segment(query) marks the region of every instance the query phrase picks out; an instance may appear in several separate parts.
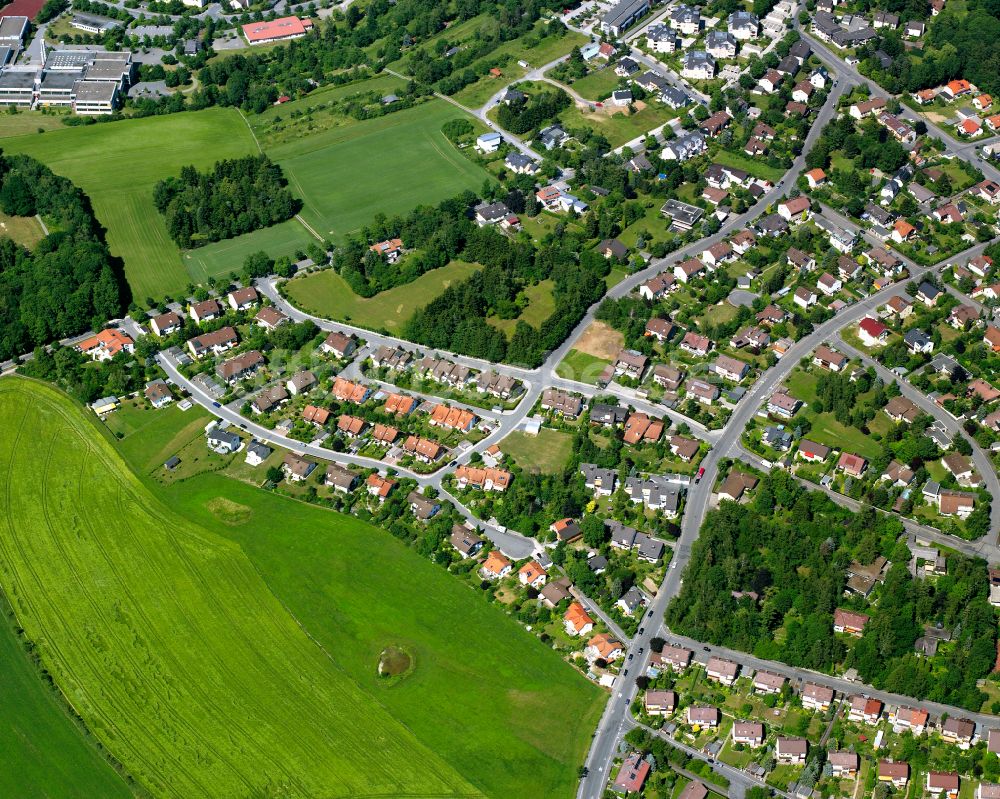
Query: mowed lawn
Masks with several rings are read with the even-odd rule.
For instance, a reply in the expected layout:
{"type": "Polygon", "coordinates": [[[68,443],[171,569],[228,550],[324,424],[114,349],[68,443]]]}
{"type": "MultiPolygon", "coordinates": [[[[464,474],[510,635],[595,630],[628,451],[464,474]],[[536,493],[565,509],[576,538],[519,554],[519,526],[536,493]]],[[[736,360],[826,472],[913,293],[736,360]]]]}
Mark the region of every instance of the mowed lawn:
{"type": "MultiPolygon", "coordinates": [[[[481,796],[435,749],[423,744],[354,678],[318,646],[274,595],[240,547],[181,516],[157,499],[126,467],[87,411],[50,387],[14,378],[0,382],[0,477],[7,492],[0,519],[0,581],[28,638],[36,643],[42,662],[98,740],[121,762],[129,774],[154,797],[331,796],[331,785],[338,796],[481,796]]],[[[272,529],[292,527],[278,514],[253,525],[253,535],[268,541],[272,529]]],[[[349,600],[357,591],[356,574],[346,573],[342,625],[352,622],[349,600]]],[[[311,558],[335,569],[331,540],[311,558]]],[[[422,705],[439,723],[443,702],[422,705]]],[[[315,541],[315,524],[297,531],[302,540],[315,541]]],[[[522,667],[516,658],[510,658],[510,670],[522,667]]],[[[419,558],[408,552],[415,571],[419,558]]]]}
{"type": "MultiPolygon", "coordinates": [[[[157,181],[179,173],[182,166],[193,164],[200,169],[208,168],[220,159],[237,157],[258,152],[250,131],[236,109],[213,109],[61,129],[3,139],[3,150],[8,153],[25,153],[38,159],[59,174],[69,178],[90,197],[98,220],[105,226],[111,252],[124,260],[126,276],[137,300],[179,293],[191,280],[175,243],[169,238],[163,218],[152,203],[152,190],[157,181]]],[[[237,272],[242,265],[241,261],[232,266],[237,272]]]]}
{"type": "Polygon", "coordinates": [[[520,465],[522,469],[544,473],[559,473],[565,468],[572,451],[573,437],[571,433],[545,428],[541,428],[538,434],[533,436],[521,431],[512,432],[500,442],[500,447],[504,454],[510,457],[520,465]]]}
{"type": "Polygon", "coordinates": [[[468,115],[444,101],[434,100],[409,109],[357,124],[334,128],[267,149],[268,154],[283,167],[293,192],[303,200],[302,218],[323,237],[336,239],[358,230],[380,211],[390,216],[407,213],[419,204],[433,204],[467,190],[479,190],[488,173],[461,154],[440,131],[444,123],[455,118],[469,119],[468,115]]]}
{"type": "Polygon", "coordinates": [[[214,503],[220,496],[252,510],[249,516],[218,528],[239,543],[276,596],[341,668],[424,743],[491,798],[546,797],[569,799],[575,793],[577,774],[607,696],[508,616],[445,571],[387,533],[357,520],[268,493],[218,474],[206,474],[163,490],[165,499],[184,516],[206,526],[212,524],[214,503]],[[375,674],[379,653],[388,646],[400,647],[412,656],[415,669],[397,683],[387,683],[375,674]]]}
{"type": "Polygon", "coordinates": [[[226,277],[231,273],[239,274],[247,256],[258,251],[263,251],[273,258],[284,256],[292,257],[297,251],[304,251],[309,244],[318,242],[296,218],[272,226],[194,249],[183,251],[182,258],[187,270],[194,282],[203,282],[212,277],[226,277]]]}
{"type": "Polygon", "coordinates": [[[40,672],[29,659],[9,620],[0,620],[0,729],[0,795],[22,799],[75,799],[79,797],[101,797],[105,799],[129,799],[133,795],[122,778],[70,717],[55,692],[42,682],[40,672]]]}
{"type": "Polygon", "coordinates": [[[403,325],[416,310],[428,304],[450,285],[465,279],[482,267],[467,262],[455,261],[443,267],[426,272],[412,282],[381,292],[370,298],[359,297],[338,273],[330,268],[291,280],[285,286],[288,298],[297,307],[313,315],[354,324],[361,327],[398,333],[403,325]]]}

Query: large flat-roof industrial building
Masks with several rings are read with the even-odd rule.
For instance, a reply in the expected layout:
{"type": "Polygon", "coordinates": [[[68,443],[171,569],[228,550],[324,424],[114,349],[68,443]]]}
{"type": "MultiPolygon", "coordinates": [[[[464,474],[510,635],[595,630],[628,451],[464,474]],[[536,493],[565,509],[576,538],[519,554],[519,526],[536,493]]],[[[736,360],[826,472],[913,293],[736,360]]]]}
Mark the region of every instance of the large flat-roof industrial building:
{"type": "Polygon", "coordinates": [[[44,62],[42,69],[10,67],[0,72],[0,105],[16,105],[22,107],[70,107],[75,113],[84,115],[111,114],[117,108],[120,95],[130,84],[134,67],[131,53],[94,50],[51,50],[46,52],[43,48],[44,62]]]}
{"type": "Polygon", "coordinates": [[[651,7],[650,0],[623,0],[607,11],[601,20],[600,27],[604,33],[618,37],[649,11],[651,7]]]}

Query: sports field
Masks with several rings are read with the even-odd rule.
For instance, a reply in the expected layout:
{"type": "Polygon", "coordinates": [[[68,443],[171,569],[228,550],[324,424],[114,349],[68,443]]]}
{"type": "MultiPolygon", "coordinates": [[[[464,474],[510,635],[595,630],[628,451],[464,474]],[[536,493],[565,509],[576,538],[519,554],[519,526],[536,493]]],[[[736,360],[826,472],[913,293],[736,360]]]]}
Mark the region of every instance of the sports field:
{"type": "MultiPolygon", "coordinates": [[[[191,278],[182,265],[178,247],[168,236],[165,224],[152,202],[152,188],[160,179],[177,174],[182,166],[193,164],[203,170],[219,160],[257,152],[251,132],[235,109],[213,109],[61,129],[3,139],[3,150],[8,153],[26,153],[42,161],[59,174],[69,178],[90,197],[98,220],[105,226],[111,253],[124,259],[126,276],[136,298],[141,302],[147,295],[157,298],[182,291],[191,278]]],[[[233,266],[237,272],[243,261],[233,266]]]]}
{"type": "MultiPolygon", "coordinates": [[[[0,519],[0,580],[29,639],[36,642],[44,665],[97,738],[154,797],[413,797],[478,796],[482,794],[440,757],[440,748],[423,744],[360,685],[360,677],[346,673],[335,649],[320,649],[276,598],[240,547],[168,509],[127,468],[85,411],[50,387],[17,379],[0,380],[0,479],[6,491],[0,519]]],[[[342,578],[346,597],[365,595],[357,571],[340,573],[330,545],[309,556],[342,578]]],[[[355,623],[354,608],[345,603],[324,619],[346,638],[371,632],[355,623]]],[[[292,526],[279,515],[253,525],[253,535],[265,539],[292,526]]],[[[420,705],[440,723],[442,707],[421,694],[420,705]]],[[[312,525],[297,532],[311,543],[319,534],[312,525]]],[[[595,689],[573,682],[585,697],[595,689]]],[[[507,668],[521,670],[522,664],[510,657],[507,668]]],[[[495,706],[483,718],[497,719],[495,706]]],[[[441,625],[442,636],[455,631],[441,625]]],[[[239,502],[238,491],[226,495],[239,502]]]]}
{"type": "Polygon", "coordinates": [[[301,217],[323,237],[336,239],[357,230],[380,212],[389,215],[404,214],[420,204],[433,204],[467,189],[479,190],[488,174],[457,151],[441,132],[442,125],[450,119],[471,117],[444,101],[434,100],[415,107],[357,124],[334,128],[267,149],[268,155],[282,166],[293,192],[304,201],[301,217]]]}
{"type": "Polygon", "coordinates": [[[467,262],[453,261],[445,266],[425,273],[412,282],[382,292],[370,298],[358,297],[340,275],[330,268],[289,281],[286,285],[288,299],[297,307],[316,316],[350,323],[361,327],[397,333],[415,310],[426,305],[450,285],[465,279],[481,267],[467,262]]]}
{"type": "Polygon", "coordinates": [[[217,474],[205,474],[162,490],[164,498],[182,515],[236,540],[274,593],[342,669],[425,744],[492,799],[534,798],[571,799],[577,784],[577,768],[582,762],[607,695],[562,661],[558,655],[454,577],[385,532],[356,520],[272,494],[217,474]],[[379,653],[391,646],[402,648],[413,659],[414,671],[400,681],[388,684],[375,673],[379,653]],[[218,497],[249,511],[241,518],[219,517],[218,497]]]}

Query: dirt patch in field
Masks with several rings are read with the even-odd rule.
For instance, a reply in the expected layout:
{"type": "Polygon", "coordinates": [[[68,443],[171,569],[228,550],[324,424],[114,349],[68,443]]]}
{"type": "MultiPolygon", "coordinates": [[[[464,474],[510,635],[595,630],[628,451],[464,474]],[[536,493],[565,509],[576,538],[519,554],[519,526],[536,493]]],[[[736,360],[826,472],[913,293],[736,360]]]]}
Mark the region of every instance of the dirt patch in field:
{"type": "Polygon", "coordinates": [[[574,345],[574,349],[604,360],[614,360],[623,347],[624,341],[624,335],[602,322],[596,320],[585,331],[574,345]]]}
{"type": "Polygon", "coordinates": [[[208,502],[206,506],[210,513],[220,521],[230,526],[234,526],[246,523],[252,516],[253,512],[251,508],[222,497],[216,497],[208,502]]]}
{"type": "Polygon", "coordinates": [[[939,125],[948,121],[949,121],[949,117],[939,112],[933,111],[929,111],[921,113],[931,122],[939,125]]]}
{"type": "Polygon", "coordinates": [[[395,646],[387,646],[380,654],[377,669],[379,676],[390,678],[403,676],[413,668],[413,658],[404,650],[395,646]]]}

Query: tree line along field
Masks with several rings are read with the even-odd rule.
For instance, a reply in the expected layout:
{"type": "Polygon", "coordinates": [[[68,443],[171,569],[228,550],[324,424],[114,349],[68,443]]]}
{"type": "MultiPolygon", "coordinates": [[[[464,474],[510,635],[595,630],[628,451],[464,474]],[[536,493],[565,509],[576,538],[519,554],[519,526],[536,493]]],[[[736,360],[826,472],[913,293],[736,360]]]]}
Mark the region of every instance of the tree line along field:
{"type": "Polygon", "coordinates": [[[275,598],[239,547],[167,510],[132,474],[83,412],[54,388],[10,378],[0,383],[0,425],[8,433],[0,445],[0,479],[6,490],[0,540],[0,581],[28,638],[37,644],[43,664],[97,739],[151,795],[158,797],[287,796],[477,796],[482,794],[396,720],[320,649],[275,598]]]}
{"type": "MultiPolygon", "coordinates": [[[[133,296],[139,301],[181,293],[187,284],[239,271],[247,255],[262,249],[273,257],[302,250],[316,238],[296,219],[183,253],[168,236],[165,223],[152,202],[153,185],[190,164],[203,171],[220,159],[241,157],[261,151],[250,125],[236,109],[214,109],[140,118],[4,138],[4,151],[31,155],[78,185],[90,198],[99,221],[105,226],[112,255],[122,258],[133,296]]],[[[488,173],[459,153],[440,131],[444,123],[464,113],[443,101],[433,100],[406,110],[313,133],[271,147],[265,143],[265,152],[283,168],[293,193],[305,202],[301,217],[322,237],[336,240],[368,223],[376,213],[401,214],[422,203],[432,204],[467,189],[478,189],[488,173]]],[[[375,79],[354,84],[356,92],[383,85],[375,79]]],[[[336,87],[325,99],[343,95],[349,87],[336,87]]]]}

